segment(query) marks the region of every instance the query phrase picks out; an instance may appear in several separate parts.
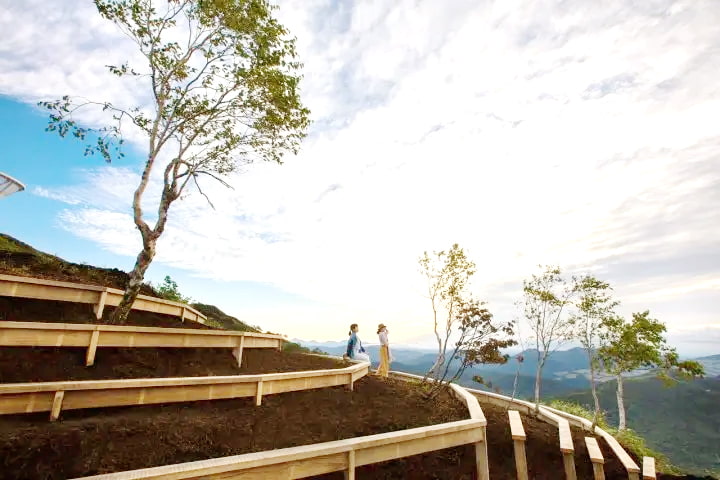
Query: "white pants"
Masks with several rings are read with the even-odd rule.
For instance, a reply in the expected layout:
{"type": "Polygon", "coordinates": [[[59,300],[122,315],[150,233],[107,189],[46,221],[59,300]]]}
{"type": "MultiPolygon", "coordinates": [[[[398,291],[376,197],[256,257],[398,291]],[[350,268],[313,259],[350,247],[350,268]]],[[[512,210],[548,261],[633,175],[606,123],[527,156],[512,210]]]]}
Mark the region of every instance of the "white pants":
{"type": "Polygon", "coordinates": [[[362,361],[369,362],[371,361],[369,355],[365,353],[357,353],[353,356],[353,360],[357,360],[362,361]]]}

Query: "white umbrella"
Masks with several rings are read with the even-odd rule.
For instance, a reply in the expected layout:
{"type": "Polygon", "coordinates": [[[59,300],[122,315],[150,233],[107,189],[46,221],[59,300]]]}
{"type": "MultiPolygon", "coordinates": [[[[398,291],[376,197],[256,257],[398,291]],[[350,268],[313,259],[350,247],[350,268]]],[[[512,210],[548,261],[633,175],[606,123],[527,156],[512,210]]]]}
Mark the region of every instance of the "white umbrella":
{"type": "Polygon", "coordinates": [[[0,197],[4,197],[23,190],[26,188],[22,183],[10,176],[1,172],[0,173],[0,197]]]}

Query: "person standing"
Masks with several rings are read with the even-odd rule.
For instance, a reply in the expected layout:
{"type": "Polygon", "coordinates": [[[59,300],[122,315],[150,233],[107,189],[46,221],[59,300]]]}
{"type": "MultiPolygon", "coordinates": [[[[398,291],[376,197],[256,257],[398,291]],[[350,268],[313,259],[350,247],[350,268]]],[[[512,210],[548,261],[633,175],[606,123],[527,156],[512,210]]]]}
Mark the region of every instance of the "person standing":
{"type": "Polygon", "coordinates": [[[385,325],[381,323],[378,327],[377,333],[379,338],[380,346],[380,363],[377,371],[377,375],[386,378],[388,377],[390,365],[392,358],[390,352],[388,336],[389,331],[385,325]]]}
{"type": "Polygon", "coordinates": [[[347,345],[347,350],[345,356],[355,360],[370,362],[370,356],[367,354],[357,333],[359,329],[358,324],[353,323],[350,327],[348,344],[347,345]]]}

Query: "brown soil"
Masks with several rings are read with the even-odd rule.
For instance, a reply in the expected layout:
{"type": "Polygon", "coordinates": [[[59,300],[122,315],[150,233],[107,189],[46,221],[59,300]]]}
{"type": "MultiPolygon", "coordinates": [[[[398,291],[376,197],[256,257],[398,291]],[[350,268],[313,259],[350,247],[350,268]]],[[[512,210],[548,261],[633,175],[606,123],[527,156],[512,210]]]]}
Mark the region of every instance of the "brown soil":
{"type": "MultiPolygon", "coordinates": [[[[357,381],[354,393],[340,387],[267,396],[260,407],[255,407],[251,399],[244,399],[66,412],[58,423],[49,423],[45,414],[0,417],[0,479],[61,479],[218,457],[356,437],[435,424],[468,418],[466,408],[444,393],[435,404],[426,401],[419,389],[409,388],[404,382],[366,377],[357,381]]],[[[472,478],[473,455],[461,455],[462,450],[454,449],[438,455],[430,454],[390,463],[407,465],[401,478],[472,478]],[[422,466],[423,475],[418,475],[413,466],[422,466]]],[[[370,478],[398,478],[396,474],[388,475],[385,464],[371,468],[378,473],[370,478]]]]}
{"type": "Polygon", "coordinates": [[[92,367],[85,367],[86,348],[24,347],[2,347],[0,351],[0,383],[37,382],[72,380],[86,380],[199,376],[240,375],[340,368],[344,366],[343,362],[328,358],[299,354],[288,354],[269,349],[244,349],[242,365],[239,369],[230,348],[101,348],[97,351],[95,363],[92,367]]]}

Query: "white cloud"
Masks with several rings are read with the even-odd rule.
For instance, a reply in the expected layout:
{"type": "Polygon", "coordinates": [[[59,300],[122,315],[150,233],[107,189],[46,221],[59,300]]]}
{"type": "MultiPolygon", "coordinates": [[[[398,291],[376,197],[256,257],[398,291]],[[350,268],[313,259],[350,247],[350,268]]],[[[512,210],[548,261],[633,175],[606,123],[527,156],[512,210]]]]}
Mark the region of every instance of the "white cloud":
{"type": "MultiPolygon", "coordinates": [[[[293,336],[334,337],[323,325],[354,320],[394,322],[398,340],[420,337],[430,324],[415,261],[422,250],[443,249],[455,241],[469,249],[479,266],[475,288],[503,316],[513,315],[512,298],[519,294],[521,281],[540,263],[556,263],[575,269],[592,269],[607,277],[630,305],[658,305],[670,327],[717,322],[718,299],[690,309],[693,320],[681,313],[698,284],[717,292],[717,261],[686,263],[687,252],[719,258],[720,214],[715,207],[720,199],[720,134],[716,123],[720,94],[711,80],[720,74],[717,27],[720,14],[711,1],[660,1],[631,5],[624,1],[563,4],[519,0],[492,3],[458,2],[451,8],[437,2],[343,2],[292,0],[280,3],[280,16],[296,37],[305,69],[303,93],[316,121],[300,155],[282,166],[256,165],[231,179],[234,191],[206,183],[217,210],[210,210],[200,195],[192,195],[172,207],[170,222],[156,260],[216,279],[266,282],[318,302],[302,312],[278,309],[254,311],[228,301],[231,312],[293,336]]],[[[0,30],[13,32],[0,48],[0,92],[26,100],[71,93],[143,103],[143,89],[114,81],[101,66],[133,56],[132,48],[83,3],[68,4],[49,17],[42,1],[8,8],[0,18],[0,30]],[[39,41],[47,31],[55,31],[53,42],[39,41]]],[[[131,255],[138,246],[128,204],[138,173],[105,167],[85,172],[86,181],[55,190],[39,189],[35,193],[71,204],[59,217],[65,228],[116,253],[131,255]]]]}

